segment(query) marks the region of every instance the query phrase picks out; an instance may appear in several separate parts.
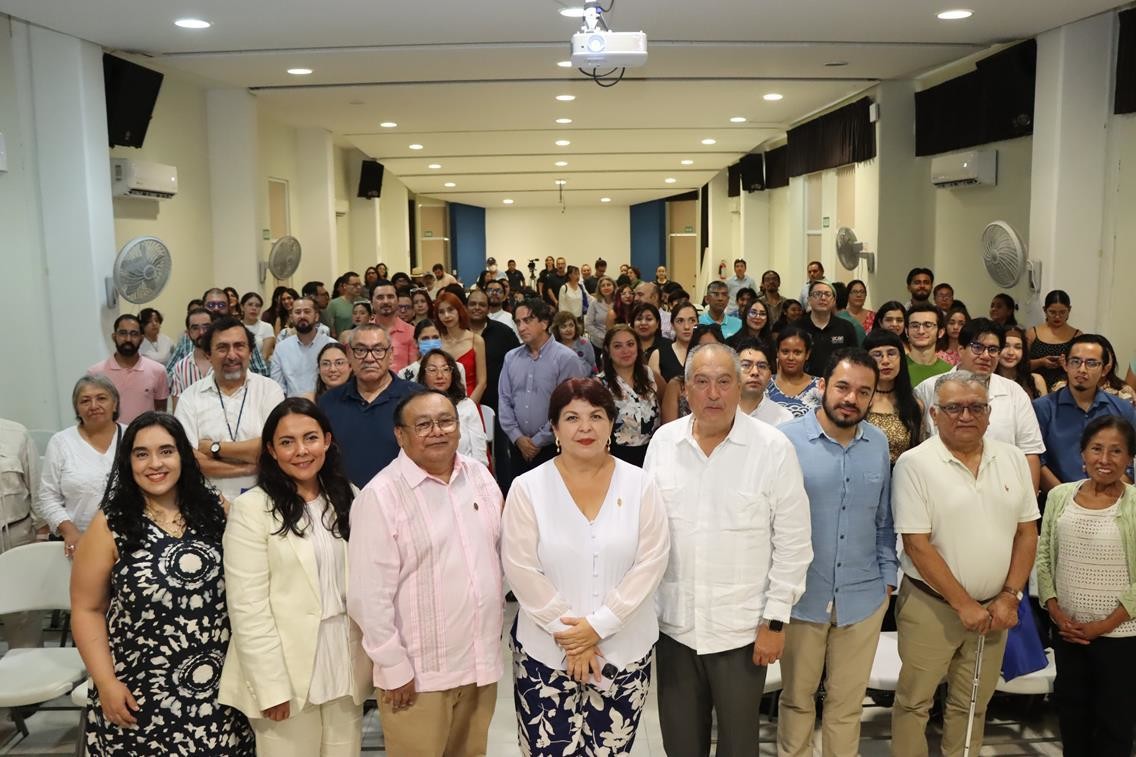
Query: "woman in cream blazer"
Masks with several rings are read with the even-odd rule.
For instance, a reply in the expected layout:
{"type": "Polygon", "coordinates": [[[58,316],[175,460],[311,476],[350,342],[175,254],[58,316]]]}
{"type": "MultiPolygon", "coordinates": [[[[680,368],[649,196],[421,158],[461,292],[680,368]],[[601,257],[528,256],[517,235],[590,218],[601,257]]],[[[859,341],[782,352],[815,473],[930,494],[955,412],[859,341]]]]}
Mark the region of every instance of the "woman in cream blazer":
{"type": "Polygon", "coordinates": [[[342,469],[327,419],[312,401],[297,396],[284,401],[271,412],[263,430],[258,485],[237,498],[231,506],[223,542],[225,575],[232,636],[221,678],[219,700],[245,713],[253,724],[259,757],[357,757],[361,746],[362,702],[374,692],[371,663],[362,648],[360,629],[346,615],[348,513],[354,493],[342,469]]]}

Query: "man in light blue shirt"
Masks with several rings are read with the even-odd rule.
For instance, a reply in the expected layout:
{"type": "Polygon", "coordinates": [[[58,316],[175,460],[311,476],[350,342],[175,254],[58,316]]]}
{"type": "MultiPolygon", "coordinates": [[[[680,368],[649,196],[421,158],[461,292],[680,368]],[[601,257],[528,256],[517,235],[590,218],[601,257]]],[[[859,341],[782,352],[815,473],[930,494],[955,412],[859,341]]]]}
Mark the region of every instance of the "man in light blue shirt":
{"type": "Polygon", "coordinates": [[[744,318],[744,314],[739,313],[736,304],[737,294],[741,289],[748,288],[757,291],[757,285],[753,278],[747,275],[747,265],[744,259],[739,258],[735,260],[733,265],[735,276],[726,280],[730,304],[728,307],[731,314],[736,314],[744,318]]]}
{"type": "Polygon", "coordinates": [[[318,355],[323,346],[333,341],[331,337],[318,331],[318,312],[314,299],[303,297],[294,301],[291,312],[296,335],[281,340],[273,352],[270,368],[271,378],[279,384],[288,398],[306,394],[314,396],[318,374],[318,355]]]}
{"type": "Polygon", "coordinates": [[[728,288],[725,282],[719,281],[711,281],[707,287],[706,294],[706,304],[707,308],[700,316],[699,323],[704,325],[717,324],[721,327],[723,338],[728,339],[741,329],[741,320],[735,316],[727,314],[726,309],[730,301],[728,288]]]}
{"type": "Polygon", "coordinates": [[[822,736],[826,754],[857,754],[859,741],[861,707],[890,595],[897,582],[898,564],[890,501],[890,469],[887,439],[881,430],[863,421],[875,391],[879,367],[865,350],[847,347],[832,354],[823,373],[823,403],[816,411],[778,427],[795,447],[809,499],[814,557],[807,573],[805,593],[795,605],[786,631],[778,730],[778,754],[783,757],[811,755],[815,715],[815,696],[824,673],[826,697],[822,721],[822,736]]]}

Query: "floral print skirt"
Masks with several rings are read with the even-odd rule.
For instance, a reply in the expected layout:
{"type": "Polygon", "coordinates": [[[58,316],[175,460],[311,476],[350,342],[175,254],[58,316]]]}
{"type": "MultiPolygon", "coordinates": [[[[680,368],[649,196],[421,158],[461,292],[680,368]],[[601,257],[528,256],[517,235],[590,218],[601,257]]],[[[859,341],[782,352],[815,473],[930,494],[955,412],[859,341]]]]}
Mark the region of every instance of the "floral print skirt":
{"type": "Polygon", "coordinates": [[[611,757],[630,754],[650,685],[650,653],[620,671],[607,691],[601,691],[593,685],[577,683],[564,671],[553,669],[528,656],[517,640],[515,623],[511,638],[514,678],[514,696],[520,751],[526,757],[611,757]]]}

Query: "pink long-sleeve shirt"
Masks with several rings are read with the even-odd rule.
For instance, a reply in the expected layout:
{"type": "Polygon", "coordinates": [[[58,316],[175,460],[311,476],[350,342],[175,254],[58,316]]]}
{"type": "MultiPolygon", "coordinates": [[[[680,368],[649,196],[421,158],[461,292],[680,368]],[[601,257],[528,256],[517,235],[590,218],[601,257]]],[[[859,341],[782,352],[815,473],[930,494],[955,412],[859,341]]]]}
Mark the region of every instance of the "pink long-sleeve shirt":
{"type": "Polygon", "coordinates": [[[374,663],[374,684],[383,691],[397,688],[413,680],[418,691],[439,691],[473,683],[479,686],[497,682],[502,674],[501,638],[504,602],[500,548],[502,496],[487,468],[458,453],[449,484],[429,475],[402,453],[367,485],[352,505],[349,557],[348,613],[363,630],[363,647],[374,663]]]}

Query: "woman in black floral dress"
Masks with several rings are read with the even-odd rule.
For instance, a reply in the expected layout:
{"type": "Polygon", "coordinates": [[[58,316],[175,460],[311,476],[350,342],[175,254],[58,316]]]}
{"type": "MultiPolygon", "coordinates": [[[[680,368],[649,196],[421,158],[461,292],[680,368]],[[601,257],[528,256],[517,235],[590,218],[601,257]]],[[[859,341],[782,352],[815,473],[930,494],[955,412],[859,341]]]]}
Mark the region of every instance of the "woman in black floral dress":
{"type": "Polygon", "coordinates": [[[101,510],[78,545],[72,576],[72,632],[94,685],[87,716],[85,739],[90,756],[199,755],[238,757],[255,755],[254,738],[244,715],[217,702],[219,678],[230,635],[223,582],[221,541],[226,515],[217,493],[208,487],[180,424],[171,415],[149,412],[138,417],[124,433],[101,510]]]}

